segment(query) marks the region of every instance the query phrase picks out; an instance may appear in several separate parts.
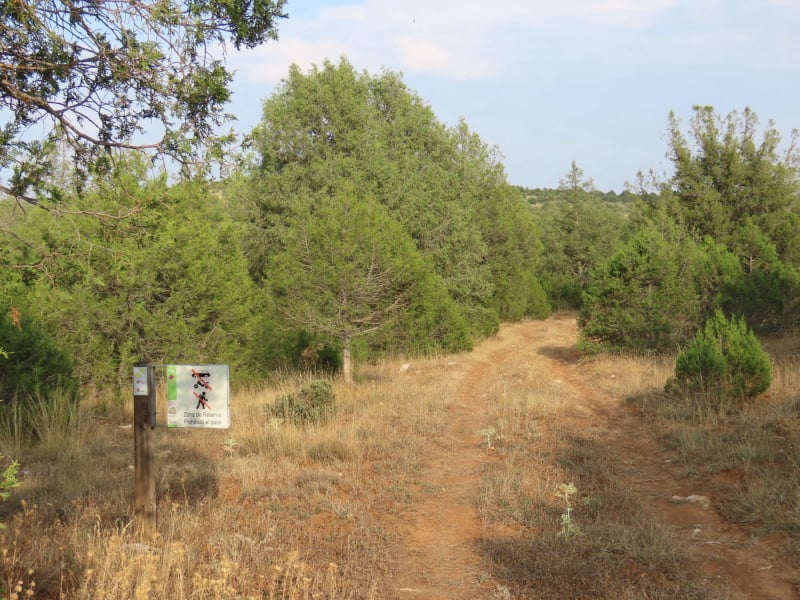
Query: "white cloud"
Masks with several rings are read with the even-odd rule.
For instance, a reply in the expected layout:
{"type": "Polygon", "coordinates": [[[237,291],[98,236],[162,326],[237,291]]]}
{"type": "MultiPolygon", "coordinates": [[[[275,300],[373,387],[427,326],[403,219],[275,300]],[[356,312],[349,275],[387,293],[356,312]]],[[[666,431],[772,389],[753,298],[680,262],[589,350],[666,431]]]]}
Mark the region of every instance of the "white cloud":
{"type": "Polygon", "coordinates": [[[236,111],[243,131],[260,119],[256,97],[268,96],[273,85],[287,76],[290,64],[297,63],[302,69],[346,55],[356,69],[377,73],[384,67],[403,72],[405,81],[448,123],[462,115],[487,143],[501,145],[512,182],[533,186],[556,185],[574,158],[602,189],[617,189],[639,169],[657,167],[664,154],[662,135],[669,110],[688,111],[694,103],[714,104],[723,112],[748,106],[783,126],[798,126],[796,104],[800,49],[800,0],[491,0],[343,0],[289,0],[289,19],[280,23],[280,40],[251,51],[229,54],[229,65],[240,72],[234,84],[236,111]]]}
{"type": "MultiPolygon", "coordinates": [[[[376,72],[385,67],[412,75],[423,75],[463,81],[528,78],[530,70],[556,72],[565,64],[598,65],[676,64],[746,61],[757,64],[765,48],[778,44],[779,31],[767,39],[757,37],[751,27],[754,8],[747,0],[542,0],[495,0],[489,4],[482,0],[365,0],[344,5],[321,7],[315,11],[304,6],[306,16],[293,19],[289,5],[289,19],[281,23],[280,41],[231,57],[231,63],[248,82],[275,83],[287,74],[290,63],[306,69],[327,59],[335,61],[344,54],[358,68],[376,72]],[[725,19],[738,19],[737,27],[731,27],[725,19]],[[736,29],[749,30],[746,36],[736,29]]],[[[768,0],[776,10],[800,6],[799,0],[768,0]]],[[[782,39],[782,44],[797,47],[790,40],[782,39]]]]}
{"type": "Polygon", "coordinates": [[[240,77],[247,81],[261,83],[276,83],[287,76],[290,64],[297,64],[303,68],[308,68],[313,64],[321,64],[324,59],[328,58],[334,61],[340,56],[350,54],[352,49],[340,41],[331,39],[323,39],[312,41],[294,38],[282,40],[278,43],[269,43],[256,49],[241,52],[230,61],[232,66],[240,77]]]}
{"type": "Polygon", "coordinates": [[[489,56],[485,56],[471,48],[465,48],[459,41],[437,36],[428,37],[420,35],[400,35],[391,40],[398,52],[403,71],[425,74],[440,75],[452,79],[467,80],[484,78],[491,75],[498,67],[489,56]]]}
{"type": "Polygon", "coordinates": [[[296,63],[303,68],[345,55],[360,68],[377,70],[384,66],[405,72],[436,75],[452,79],[469,80],[503,72],[510,32],[526,29],[533,35],[550,20],[566,18],[622,24],[645,23],[678,0],[575,0],[520,2],[516,0],[497,0],[492,3],[474,0],[365,0],[359,3],[320,8],[313,17],[293,19],[289,8],[289,19],[281,24],[279,42],[231,57],[233,66],[250,81],[275,83],[285,76],[291,63],[296,63]]]}

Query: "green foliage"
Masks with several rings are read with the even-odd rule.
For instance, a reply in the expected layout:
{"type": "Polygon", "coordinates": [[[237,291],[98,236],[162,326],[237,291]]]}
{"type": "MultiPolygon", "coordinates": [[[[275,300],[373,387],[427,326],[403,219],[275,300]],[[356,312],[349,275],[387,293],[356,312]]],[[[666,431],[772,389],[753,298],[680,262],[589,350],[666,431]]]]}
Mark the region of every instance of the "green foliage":
{"type": "Polygon", "coordinates": [[[703,256],[691,240],[680,238],[676,229],[666,223],[663,231],[655,225],[650,225],[635,236],[619,251],[597,269],[585,294],[579,319],[581,347],[585,350],[646,351],[663,351],[675,348],[693,334],[702,317],[702,301],[697,289],[698,275],[703,265],[703,256]]]}
{"type": "Polygon", "coordinates": [[[164,179],[147,181],[139,176],[138,163],[133,161],[107,185],[98,186],[93,194],[71,201],[87,213],[59,220],[41,211],[19,215],[15,230],[30,243],[11,246],[12,252],[0,259],[0,273],[12,283],[7,293],[26,298],[30,313],[37,314],[43,331],[56,338],[74,359],[77,376],[81,382],[118,383],[130,379],[131,365],[140,360],[158,363],[170,361],[229,363],[242,380],[264,373],[251,351],[260,318],[254,307],[256,296],[239,243],[244,229],[230,220],[222,203],[201,183],[186,183],[168,189],[164,179]],[[127,218],[97,218],[96,214],[119,213],[127,218]]]}
{"type": "Polygon", "coordinates": [[[483,237],[487,244],[486,262],[490,266],[493,284],[493,290],[488,303],[501,321],[516,321],[528,316],[544,318],[550,314],[550,306],[545,293],[535,274],[542,251],[538,228],[530,211],[519,193],[508,185],[487,192],[487,201],[476,206],[476,213],[483,237]]]}
{"type": "MultiPolygon", "coordinates": [[[[18,475],[19,465],[16,461],[12,461],[3,472],[0,482],[0,500],[4,501],[8,499],[12,490],[18,487],[21,483],[18,479],[18,475]]],[[[0,457],[1,461],[4,457],[0,457]]]]}
{"type": "Polygon", "coordinates": [[[5,358],[0,363],[0,400],[9,403],[13,400],[25,403],[34,395],[51,393],[55,390],[64,390],[72,401],[76,401],[77,381],[74,375],[73,360],[68,351],[43,329],[37,321],[27,316],[27,311],[23,311],[18,326],[14,325],[4,310],[0,317],[0,344],[5,350],[5,358]]]}
{"type": "MultiPolygon", "coordinates": [[[[5,469],[2,474],[0,481],[0,501],[4,501],[9,498],[12,490],[18,487],[21,483],[18,478],[19,465],[16,461],[12,461],[5,469]]],[[[0,522],[0,529],[4,529],[5,525],[0,522]]],[[[4,458],[0,456],[0,461],[4,458]]]]}
{"type": "Polygon", "coordinates": [[[687,142],[674,115],[670,119],[670,142],[675,174],[664,190],[663,202],[671,206],[675,216],[697,240],[704,239],[725,248],[740,261],[741,274],[735,282],[727,281],[725,287],[710,290],[720,306],[730,313],[742,314],[751,326],[761,331],[790,328],[800,323],[800,305],[797,301],[800,238],[797,234],[800,221],[800,206],[797,201],[800,191],[800,151],[794,139],[785,153],[780,150],[781,137],[771,122],[764,130],[761,140],[757,141],[758,117],[748,108],[742,113],[732,112],[724,118],[717,116],[712,107],[696,107],[691,126],[692,144],[687,142]]]}
{"type": "Polygon", "coordinates": [[[475,253],[475,249],[483,249],[482,266],[487,271],[474,270],[473,282],[483,281],[484,290],[476,289],[476,295],[471,299],[454,293],[454,298],[464,307],[468,318],[477,325],[475,332],[478,336],[496,333],[495,321],[512,321],[527,317],[543,318],[550,314],[550,308],[536,275],[542,254],[539,229],[524,197],[517,188],[508,185],[497,157],[497,150],[488,146],[462,122],[450,131],[451,141],[456,143],[455,165],[447,170],[458,176],[443,193],[448,194],[454,206],[451,210],[460,205],[468,210],[462,212],[465,222],[477,226],[479,237],[471,242],[467,240],[441,271],[446,281],[451,277],[447,271],[464,264],[464,259],[480,260],[480,255],[475,253]],[[496,315],[493,320],[487,309],[496,315]],[[490,318],[485,321],[480,318],[485,315],[490,318]]]}
{"type": "Polygon", "coordinates": [[[317,200],[312,211],[290,218],[282,239],[284,251],[274,256],[269,268],[273,301],[280,314],[298,327],[339,342],[345,347],[355,338],[365,336],[380,344],[396,346],[401,339],[406,347],[431,346],[454,338],[457,331],[465,338],[466,324],[447,306],[453,302],[442,290],[412,242],[383,206],[368,198],[356,198],[345,181],[340,188],[333,197],[322,196],[317,200]]]}
{"type": "Polygon", "coordinates": [[[216,126],[228,118],[221,109],[230,97],[229,87],[232,77],[212,49],[220,43],[251,48],[276,36],[276,19],[283,17],[283,0],[194,0],[190,2],[171,0],[144,3],[99,1],[74,3],[47,1],[2,3],[0,26],[4,32],[0,45],[3,62],[14,66],[0,84],[5,109],[0,134],[0,170],[8,181],[0,183],[0,190],[32,203],[61,202],[69,192],[50,179],[52,153],[59,141],[72,148],[76,189],[83,189],[88,179],[109,168],[111,155],[119,149],[134,148],[175,157],[184,167],[197,161],[206,142],[216,146],[224,141],[213,133],[216,126]],[[43,131],[52,131],[45,139],[30,139],[30,125],[40,123],[43,131]]]}
{"type": "Polygon", "coordinates": [[[739,260],[740,268],[740,276],[726,287],[721,300],[721,304],[727,313],[744,315],[749,325],[759,332],[771,332],[788,329],[800,324],[800,273],[794,266],[779,259],[777,248],[761,229],[750,220],[736,228],[732,251],[739,260]]]}
{"type": "Polygon", "coordinates": [[[573,161],[572,168],[562,182],[562,187],[548,195],[551,200],[534,210],[541,231],[544,248],[540,265],[542,285],[551,303],[560,309],[577,309],[582,306],[583,294],[588,288],[592,273],[596,267],[618,251],[630,236],[630,227],[622,206],[609,204],[593,188],[590,181],[584,181],[582,172],[573,161]]]}
{"type": "MultiPolygon", "coordinates": [[[[336,373],[342,369],[342,354],[340,341],[333,341],[315,336],[304,330],[266,323],[266,327],[273,327],[269,346],[273,348],[276,368],[285,368],[318,372],[336,373]],[[283,345],[282,351],[277,349],[277,345],[283,345]]],[[[258,340],[259,346],[268,341],[259,335],[258,340]]]]}
{"type": "Polygon", "coordinates": [[[694,144],[690,146],[680,130],[680,124],[674,114],[670,114],[670,144],[675,173],[670,186],[679,201],[685,221],[690,230],[702,236],[709,235],[719,242],[729,244],[737,235],[736,229],[755,225],[769,238],[780,245],[774,234],[782,229],[780,224],[785,215],[797,212],[796,199],[798,191],[798,174],[796,168],[799,149],[793,145],[785,156],[780,153],[780,135],[771,123],[763,132],[760,144],[756,139],[759,121],[757,115],[751,109],[745,109],[743,113],[731,112],[725,118],[719,117],[710,106],[696,106],[691,124],[691,132],[694,144]]]}
{"type": "MultiPolygon", "coordinates": [[[[470,335],[471,328],[463,311],[449,295],[441,281],[429,270],[421,269],[419,278],[415,283],[415,293],[405,311],[398,316],[395,326],[369,338],[370,357],[393,354],[402,349],[411,354],[423,355],[432,351],[451,353],[469,350],[473,347],[470,335]]],[[[496,330],[499,326],[496,314],[487,308],[480,317],[484,320],[482,327],[496,330]]]]}
{"type": "Polygon", "coordinates": [[[739,297],[746,278],[746,276],[738,257],[723,244],[716,242],[708,236],[697,246],[703,257],[703,267],[699,272],[697,281],[703,306],[702,311],[705,319],[713,315],[717,309],[722,309],[726,312],[739,312],[731,303],[731,299],[739,297]]]}
{"type": "MultiPolygon", "coordinates": [[[[756,142],[758,119],[751,110],[732,114],[721,120],[710,107],[696,107],[691,129],[694,144],[686,141],[676,118],[671,114],[670,143],[675,172],[670,181],[662,185],[659,195],[648,194],[632,216],[631,223],[640,228],[635,237],[593,272],[584,293],[581,319],[583,347],[587,349],[607,348],[621,350],[669,350],[684,342],[719,308],[729,314],[741,314],[749,325],[759,331],[785,330],[800,324],[800,276],[796,262],[800,240],[792,224],[800,223],[798,149],[793,143],[783,156],[779,151],[780,138],[771,123],[765,130],[760,144],[756,142]]],[[[544,279],[549,291],[571,299],[576,287],[550,257],[556,254],[545,256],[549,272],[557,274],[544,279]]],[[[556,245],[546,238],[546,248],[556,245]]],[[[591,233],[580,236],[591,240],[591,233]]]]}
{"type": "MultiPolygon", "coordinates": [[[[399,75],[386,71],[378,76],[357,73],[344,58],[337,65],[327,61],[304,74],[294,65],[280,90],[264,103],[264,119],[252,136],[261,161],[254,167],[248,191],[240,195],[248,218],[256,225],[246,249],[254,277],[272,287],[285,269],[296,273],[294,227],[309,227],[327,211],[328,198],[347,196],[383,209],[386,227],[365,229],[360,241],[348,227],[349,246],[365,250],[377,240],[397,245],[403,258],[392,269],[394,273],[414,272],[415,289],[400,293],[388,328],[381,327],[369,333],[372,347],[389,351],[431,351],[443,347],[465,347],[465,339],[495,333],[500,320],[548,312],[534,276],[541,250],[535,225],[519,192],[507,185],[495,150],[486,146],[463,122],[449,130],[437,121],[430,108],[406,88],[399,75]],[[445,318],[434,324],[431,313],[445,318]]],[[[317,321],[297,322],[315,334],[331,335],[317,321]]],[[[294,316],[311,305],[300,301],[291,304],[294,316]]],[[[311,306],[325,302],[326,294],[317,289],[311,306]]],[[[329,254],[334,262],[339,249],[329,254]]],[[[317,265],[314,276],[323,273],[317,265]]]]}
{"type": "MultiPolygon", "coordinates": [[[[297,370],[301,368],[301,360],[303,351],[314,343],[314,337],[305,330],[286,326],[285,319],[281,319],[279,315],[269,302],[264,301],[264,316],[258,323],[256,333],[254,337],[255,345],[252,351],[255,361],[262,365],[266,371],[297,370]]],[[[340,361],[336,360],[336,367],[331,370],[338,370],[340,361]]]]}
{"type": "Polygon", "coordinates": [[[265,411],[268,416],[282,418],[294,425],[323,424],[335,414],[337,409],[335,395],[329,382],[322,380],[316,380],[295,393],[282,395],[272,404],[265,407],[265,411]]]}
{"type": "Polygon", "coordinates": [[[772,364],[768,355],[763,349],[758,339],[742,318],[727,319],[721,311],[717,311],[677,357],[674,377],[667,384],[667,389],[701,395],[715,407],[755,396],[768,389],[771,383],[772,364]]]}

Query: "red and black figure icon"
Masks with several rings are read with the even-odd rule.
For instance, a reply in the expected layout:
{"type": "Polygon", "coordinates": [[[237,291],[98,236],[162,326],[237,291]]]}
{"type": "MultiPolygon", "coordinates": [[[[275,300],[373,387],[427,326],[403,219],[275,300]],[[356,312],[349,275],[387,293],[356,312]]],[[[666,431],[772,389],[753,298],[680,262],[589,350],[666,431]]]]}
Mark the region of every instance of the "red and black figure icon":
{"type": "Polygon", "coordinates": [[[210,391],[212,390],[210,383],[205,379],[209,379],[211,375],[209,371],[198,371],[192,368],[192,377],[197,379],[197,381],[194,385],[195,390],[200,387],[204,388],[210,391]]]}
{"type": "Polygon", "coordinates": [[[196,409],[200,409],[201,407],[205,410],[211,410],[212,408],[210,404],[208,403],[208,399],[206,395],[206,391],[204,390],[199,394],[193,391],[193,393],[198,400],[197,404],[196,409]]]}
{"type": "Polygon", "coordinates": [[[194,389],[203,388],[199,395],[196,391],[193,391],[194,396],[198,399],[196,409],[210,410],[209,398],[207,396],[207,392],[212,391],[212,387],[208,381],[211,375],[209,371],[199,370],[192,368],[192,377],[197,380],[194,384],[194,389]]]}

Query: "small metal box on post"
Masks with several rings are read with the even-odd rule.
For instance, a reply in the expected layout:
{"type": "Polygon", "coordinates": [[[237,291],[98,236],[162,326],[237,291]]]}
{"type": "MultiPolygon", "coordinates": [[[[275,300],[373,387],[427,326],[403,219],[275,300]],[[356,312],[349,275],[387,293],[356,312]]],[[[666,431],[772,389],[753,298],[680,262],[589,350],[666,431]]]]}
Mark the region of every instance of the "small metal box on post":
{"type": "Polygon", "coordinates": [[[152,538],[156,531],[157,514],[154,455],[154,439],[153,430],[156,426],[155,405],[155,369],[153,365],[140,364],[134,367],[134,442],[135,464],[135,490],[134,513],[137,531],[145,538],[152,538]]]}

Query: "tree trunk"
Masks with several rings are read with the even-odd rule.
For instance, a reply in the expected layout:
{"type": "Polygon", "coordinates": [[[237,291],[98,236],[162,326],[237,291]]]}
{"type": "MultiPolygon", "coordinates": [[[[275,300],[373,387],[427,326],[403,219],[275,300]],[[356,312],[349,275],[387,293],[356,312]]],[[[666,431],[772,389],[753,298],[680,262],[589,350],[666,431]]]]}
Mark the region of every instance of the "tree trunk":
{"type": "Polygon", "coordinates": [[[350,348],[350,336],[344,338],[343,342],[342,359],[342,369],[344,380],[346,384],[352,384],[353,382],[350,348]]]}

